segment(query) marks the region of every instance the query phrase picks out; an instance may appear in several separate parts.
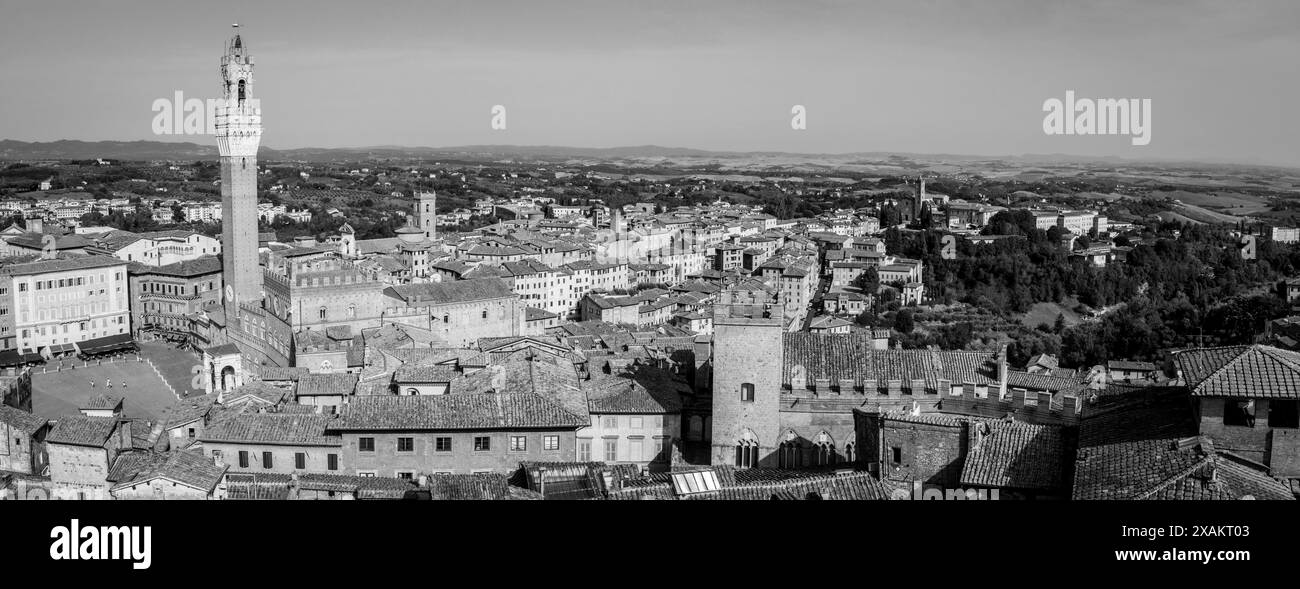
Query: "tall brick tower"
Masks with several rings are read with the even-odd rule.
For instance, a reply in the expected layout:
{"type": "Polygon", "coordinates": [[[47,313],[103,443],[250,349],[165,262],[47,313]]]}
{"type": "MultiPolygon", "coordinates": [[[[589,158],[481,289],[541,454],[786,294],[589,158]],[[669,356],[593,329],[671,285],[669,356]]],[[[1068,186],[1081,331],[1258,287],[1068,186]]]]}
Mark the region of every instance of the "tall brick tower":
{"type": "Polygon", "coordinates": [[[257,178],[257,153],[262,131],[260,109],[252,93],[254,59],[247,53],[240,37],[237,33],[229,43],[221,60],[221,73],[223,84],[222,103],[217,107],[215,130],[221,165],[223,279],[234,299],[226,301],[227,311],[235,311],[238,304],[259,302],[262,297],[262,279],[258,254],[257,178]]]}
{"type": "Polygon", "coordinates": [[[712,367],[713,377],[711,463],[744,466],[767,466],[772,462],[780,431],[780,401],[783,365],[784,325],[781,304],[741,301],[724,290],[721,302],[714,307],[714,328],[712,352],[712,367]]]}
{"type": "Polygon", "coordinates": [[[429,192],[417,192],[417,210],[418,226],[424,233],[425,238],[429,240],[436,239],[437,228],[436,193],[432,191],[429,192]]]}

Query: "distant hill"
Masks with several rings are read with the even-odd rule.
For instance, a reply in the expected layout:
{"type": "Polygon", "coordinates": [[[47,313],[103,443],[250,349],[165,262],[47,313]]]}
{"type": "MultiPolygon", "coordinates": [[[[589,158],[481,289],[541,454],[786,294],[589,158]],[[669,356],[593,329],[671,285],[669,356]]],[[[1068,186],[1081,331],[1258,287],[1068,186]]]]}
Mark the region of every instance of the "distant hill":
{"type": "MultiPolygon", "coordinates": [[[[668,164],[681,163],[686,159],[697,165],[703,160],[731,161],[748,160],[776,167],[795,163],[820,167],[852,167],[856,165],[882,165],[911,168],[923,163],[965,163],[986,166],[994,163],[1019,167],[1053,165],[1139,165],[1146,163],[1159,167],[1178,165],[1216,167],[1215,163],[1185,162],[1170,160],[1139,161],[1116,157],[1094,157],[1059,154],[985,155],[872,152],[829,154],[717,151],[649,145],[601,148],[553,146],[478,145],[442,147],[414,147],[385,145],[368,147],[272,149],[264,146],[259,149],[259,159],[287,161],[347,161],[351,160],[414,159],[561,161],[576,159],[601,160],[634,160],[639,164],[656,164],[655,160],[677,160],[662,162],[668,164]]],[[[215,144],[159,141],[96,141],[62,140],[50,142],[29,142],[0,139],[0,160],[66,159],[175,160],[215,159],[218,155],[215,144]]],[[[1217,165],[1256,167],[1250,163],[1236,164],[1225,162],[1217,165]]]]}

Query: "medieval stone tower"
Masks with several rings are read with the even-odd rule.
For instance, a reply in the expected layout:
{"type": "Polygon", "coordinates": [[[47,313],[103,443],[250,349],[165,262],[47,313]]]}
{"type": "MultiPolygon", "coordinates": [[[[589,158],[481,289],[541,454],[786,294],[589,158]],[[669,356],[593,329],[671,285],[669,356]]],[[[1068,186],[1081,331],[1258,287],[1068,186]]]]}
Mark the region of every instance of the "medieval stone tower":
{"type": "Polygon", "coordinates": [[[237,33],[229,43],[221,60],[221,73],[223,85],[222,101],[217,109],[215,129],[221,167],[223,279],[234,299],[225,301],[229,313],[237,310],[240,303],[259,303],[262,297],[262,275],[259,266],[258,243],[257,188],[257,153],[262,132],[260,108],[252,93],[254,60],[247,52],[237,33]]]}
{"type": "Polygon", "coordinates": [[[730,464],[744,467],[767,466],[773,463],[780,430],[780,398],[782,385],[784,324],[781,306],[777,304],[740,301],[724,290],[720,304],[715,305],[712,356],[713,378],[711,464],[730,464]]]}
{"type": "Polygon", "coordinates": [[[437,215],[436,192],[421,192],[417,193],[417,208],[418,228],[422,230],[426,239],[431,240],[436,239],[437,227],[437,215]]]}

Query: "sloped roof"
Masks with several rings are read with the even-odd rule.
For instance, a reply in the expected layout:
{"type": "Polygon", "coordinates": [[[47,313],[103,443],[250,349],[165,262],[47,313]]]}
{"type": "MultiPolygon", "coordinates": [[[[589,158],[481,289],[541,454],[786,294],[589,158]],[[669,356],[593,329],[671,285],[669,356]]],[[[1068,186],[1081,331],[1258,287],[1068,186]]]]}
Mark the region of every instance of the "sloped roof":
{"type": "Polygon", "coordinates": [[[49,422],[45,419],[37,416],[29,412],[6,405],[0,404],[0,422],[27,435],[32,435],[49,422]]]}
{"type": "MultiPolygon", "coordinates": [[[[160,477],[209,492],[214,490],[229,466],[216,466],[210,459],[195,451],[177,451],[156,456],[150,459],[138,459],[137,465],[139,469],[133,473],[123,473],[113,490],[146,482],[152,479],[160,477]]],[[[143,453],[130,453],[125,455],[143,453]]]]}
{"type": "Polygon", "coordinates": [[[266,413],[237,415],[205,429],[200,441],[253,444],[332,446],[340,446],[339,437],[326,434],[327,425],[333,420],[333,416],[290,413],[286,414],[266,413]]]}
{"type": "Polygon", "coordinates": [[[299,376],[298,382],[295,392],[297,396],[329,396],[338,395],[347,396],[353,394],[358,381],[358,374],[340,373],[319,374],[309,373],[299,376]]]}
{"type": "Polygon", "coordinates": [[[1080,449],[1076,463],[1073,496],[1074,500],[1228,500],[1249,497],[1271,500],[1295,500],[1287,484],[1267,476],[1262,465],[1254,465],[1234,455],[1216,452],[1206,437],[1177,439],[1151,439],[1080,449]]]}
{"type": "Polygon", "coordinates": [[[390,286],[384,291],[388,296],[399,299],[410,305],[421,303],[441,304],[515,297],[508,284],[501,279],[486,279],[463,280],[439,283],[422,283],[390,286]]]}
{"type": "Polygon", "coordinates": [[[429,396],[365,396],[357,398],[343,408],[341,417],[330,425],[331,431],[470,430],[521,428],[569,428],[589,425],[588,417],[575,415],[565,410],[558,404],[538,394],[522,393],[488,394],[472,393],[429,396]]]}
{"type": "Polygon", "coordinates": [[[49,443],[99,447],[105,444],[117,427],[117,419],[112,417],[89,417],[80,415],[61,416],[45,439],[49,443]]]}
{"type": "Polygon", "coordinates": [[[817,334],[798,332],[785,333],[783,383],[790,383],[794,367],[803,366],[808,383],[820,379],[829,379],[832,383],[848,379],[859,383],[866,379],[875,379],[880,386],[893,379],[905,381],[922,378],[930,389],[936,387],[940,378],[956,383],[971,382],[984,385],[996,380],[996,352],[911,350],[875,350],[872,337],[860,333],[840,334],[817,334]]]}
{"type": "Polygon", "coordinates": [[[1066,446],[1061,426],[1038,425],[1008,420],[972,424],[970,448],[965,459],[961,475],[961,485],[1034,490],[1055,490],[1063,487],[1066,446]]]}
{"type": "Polygon", "coordinates": [[[1253,345],[1184,350],[1174,353],[1174,360],[1193,396],[1255,398],[1300,399],[1300,353],[1262,345],[1253,345]]]}

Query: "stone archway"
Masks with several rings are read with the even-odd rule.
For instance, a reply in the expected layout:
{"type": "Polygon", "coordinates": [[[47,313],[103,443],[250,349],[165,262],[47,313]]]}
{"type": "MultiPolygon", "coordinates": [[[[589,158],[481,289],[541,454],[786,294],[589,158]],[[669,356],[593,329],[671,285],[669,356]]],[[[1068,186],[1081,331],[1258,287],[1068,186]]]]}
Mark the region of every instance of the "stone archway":
{"type": "Polygon", "coordinates": [[[234,367],[226,364],[221,370],[220,377],[220,382],[221,390],[228,391],[238,386],[237,379],[234,367]]]}

